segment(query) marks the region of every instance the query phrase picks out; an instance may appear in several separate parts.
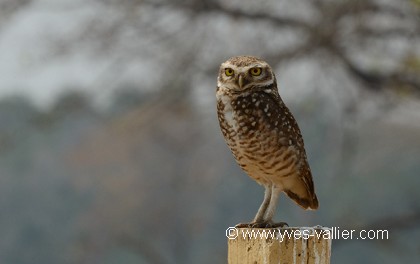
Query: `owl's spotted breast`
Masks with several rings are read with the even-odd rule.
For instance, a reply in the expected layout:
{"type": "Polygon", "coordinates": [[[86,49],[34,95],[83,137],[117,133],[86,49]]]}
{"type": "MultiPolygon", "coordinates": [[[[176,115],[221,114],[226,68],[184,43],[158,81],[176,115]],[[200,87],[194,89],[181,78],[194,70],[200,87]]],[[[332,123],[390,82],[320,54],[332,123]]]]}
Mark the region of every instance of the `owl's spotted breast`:
{"type": "Polygon", "coordinates": [[[298,132],[296,124],[290,115],[286,107],[278,104],[274,94],[262,91],[238,96],[220,95],[218,105],[219,119],[222,132],[227,142],[239,164],[250,176],[262,184],[272,182],[284,186],[283,179],[298,173],[301,166],[300,162],[300,157],[301,153],[298,147],[301,143],[299,138],[293,137],[293,133],[298,132]]]}

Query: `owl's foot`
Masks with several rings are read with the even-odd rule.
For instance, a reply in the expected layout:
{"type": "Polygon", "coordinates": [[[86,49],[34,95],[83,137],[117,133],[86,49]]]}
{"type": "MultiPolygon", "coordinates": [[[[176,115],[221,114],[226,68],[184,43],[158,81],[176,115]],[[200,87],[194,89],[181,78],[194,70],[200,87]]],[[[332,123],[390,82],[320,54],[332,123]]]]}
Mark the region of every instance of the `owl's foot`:
{"type": "Polygon", "coordinates": [[[272,222],[253,222],[249,223],[240,223],[234,226],[237,228],[278,228],[289,227],[289,225],[285,222],[272,223],[272,222]]]}
{"type": "Polygon", "coordinates": [[[252,227],[252,223],[240,223],[234,226],[237,228],[248,228],[252,227]]]}
{"type": "Polygon", "coordinates": [[[265,228],[267,227],[267,223],[265,222],[260,222],[258,223],[253,222],[249,223],[240,223],[234,226],[237,228],[265,228]]]}
{"type": "Polygon", "coordinates": [[[260,222],[258,223],[252,223],[251,226],[253,228],[271,228],[270,224],[271,226],[270,222],[260,222]]]}
{"type": "Polygon", "coordinates": [[[276,223],[272,223],[271,225],[271,228],[280,228],[289,227],[289,225],[285,222],[280,222],[276,223]]]}

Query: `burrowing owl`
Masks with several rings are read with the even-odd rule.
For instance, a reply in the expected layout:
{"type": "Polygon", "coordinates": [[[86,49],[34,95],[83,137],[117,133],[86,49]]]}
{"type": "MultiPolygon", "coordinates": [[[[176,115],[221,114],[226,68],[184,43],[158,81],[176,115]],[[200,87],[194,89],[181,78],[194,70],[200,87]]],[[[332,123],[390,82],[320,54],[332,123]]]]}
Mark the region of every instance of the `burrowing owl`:
{"type": "Polygon", "coordinates": [[[304,209],[318,209],[318,201],[314,189],[310,168],[308,163],[300,130],[295,119],[280,97],[278,90],[275,76],[272,69],[265,61],[253,56],[236,56],[221,64],[218,77],[217,92],[216,91],[218,117],[222,133],[238,164],[250,177],[265,187],[264,199],[253,221],[248,224],[239,224],[238,227],[250,226],[255,227],[262,227],[277,226],[272,221],[280,192],[283,192],[304,209]]]}

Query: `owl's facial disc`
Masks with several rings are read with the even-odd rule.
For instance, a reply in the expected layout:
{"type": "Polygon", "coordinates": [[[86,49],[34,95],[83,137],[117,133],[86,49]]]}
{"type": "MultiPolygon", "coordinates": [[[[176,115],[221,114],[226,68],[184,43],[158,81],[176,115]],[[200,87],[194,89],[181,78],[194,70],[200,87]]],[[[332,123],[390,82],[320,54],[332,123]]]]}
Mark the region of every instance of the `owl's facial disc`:
{"type": "Polygon", "coordinates": [[[269,66],[266,64],[256,62],[245,65],[236,65],[231,63],[228,61],[221,65],[219,72],[218,87],[222,87],[229,90],[233,92],[241,92],[249,89],[253,87],[263,86],[272,83],[273,79],[272,73],[269,66]]]}

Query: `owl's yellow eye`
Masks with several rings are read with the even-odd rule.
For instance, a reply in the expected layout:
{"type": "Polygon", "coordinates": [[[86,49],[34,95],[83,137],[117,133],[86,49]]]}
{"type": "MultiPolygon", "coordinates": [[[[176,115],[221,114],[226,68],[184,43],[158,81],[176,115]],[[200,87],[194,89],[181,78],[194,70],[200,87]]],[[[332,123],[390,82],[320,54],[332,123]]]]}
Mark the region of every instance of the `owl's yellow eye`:
{"type": "Polygon", "coordinates": [[[251,68],[250,71],[251,75],[255,76],[259,76],[262,72],[262,69],[259,67],[253,67],[255,68],[251,68]]]}
{"type": "Polygon", "coordinates": [[[232,76],[234,74],[234,70],[230,68],[226,68],[225,71],[226,76],[232,76]]]}

